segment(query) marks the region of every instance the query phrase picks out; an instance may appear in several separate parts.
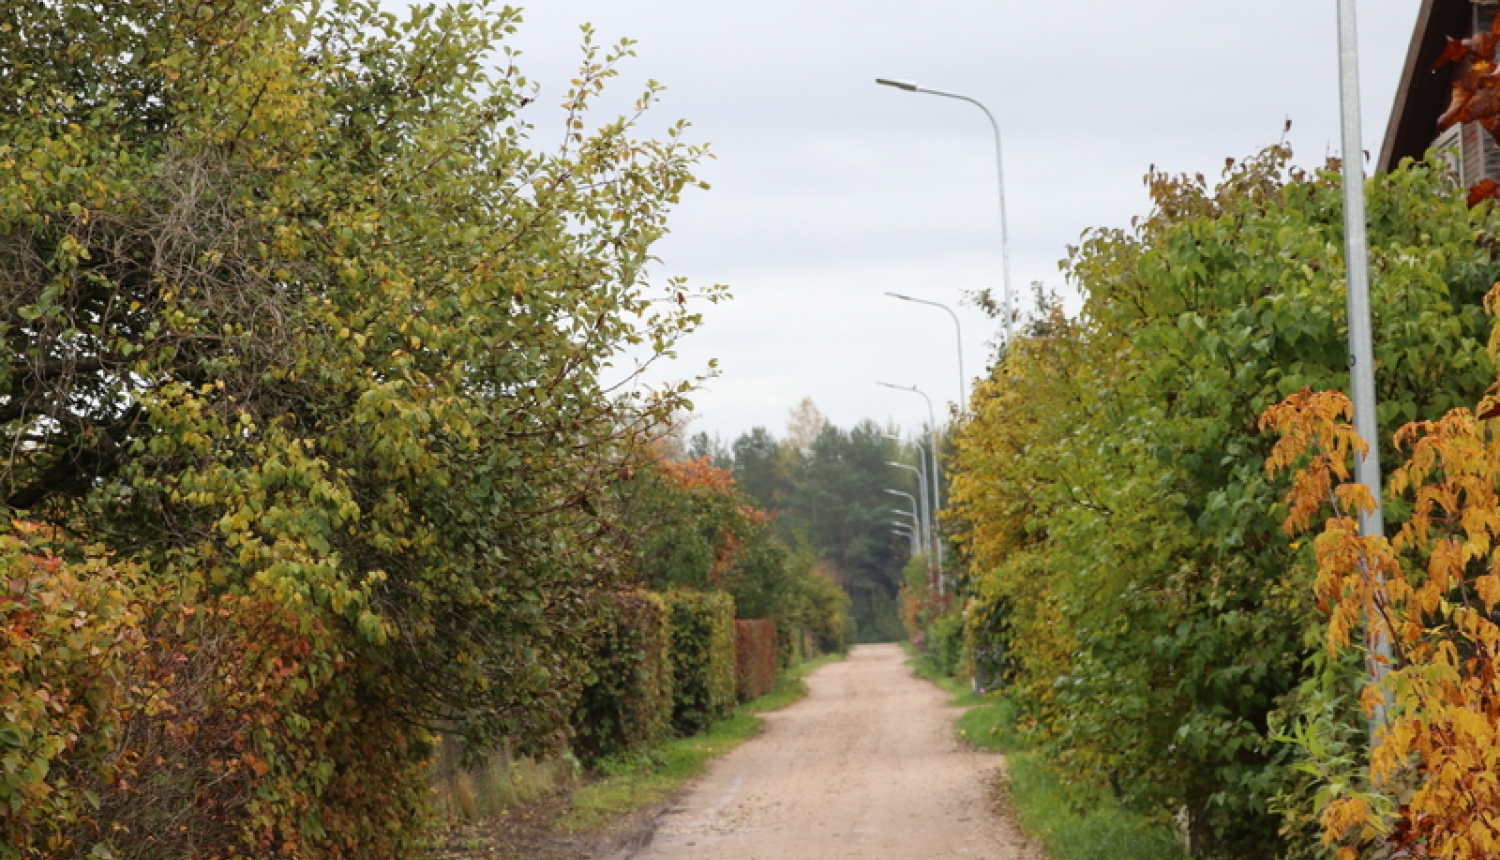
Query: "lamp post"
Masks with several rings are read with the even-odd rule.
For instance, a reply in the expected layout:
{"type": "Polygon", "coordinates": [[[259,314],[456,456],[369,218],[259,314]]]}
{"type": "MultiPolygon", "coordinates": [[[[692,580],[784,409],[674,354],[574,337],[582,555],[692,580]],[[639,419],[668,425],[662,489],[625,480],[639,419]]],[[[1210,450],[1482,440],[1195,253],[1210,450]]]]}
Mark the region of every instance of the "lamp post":
{"type": "Polygon", "coordinates": [[[963,353],[960,321],[954,311],[946,305],[938,302],[922,299],[887,291],[886,295],[905,301],[933,306],[945,310],[954,321],[957,341],[959,381],[958,405],[961,411],[965,409],[967,398],[967,379],[963,367],[963,353]]]}
{"type": "MultiPolygon", "coordinates": [[[[1384,536],[1379,458],[1380,435],[1376,415],[1376,400],[1368,277],[1368,259],[1358,67],[1358,43],[1354,0],[1338,0],[1338,21],[1342,131],[1342,160],[1347,288],[1346,296],[1349,339],[1350,383],[1356,429],[1369,446],[1365,456],[1357,457],[1356,478],[1366,488],[1377,506],[1372,512],[1359,512],[1360,530],[1364,536],[1384,536]]],[[[1366,659],[1366,670],[1371,682],[1378,684],[1384,677],[1391,659],[1391,644],[1372,616],[1367,618],[1368,650],[1374,653],[1366,659]]],[[[1377,704],[1369,723],[1372,740],[1377,727],[1385,722],[1386,704],[1377,704]]],[[[1378,585],[1384,577],[1379,568],[1368,571],[1378,585]]]]}
{"type": "MultiPolygon", "coordinates": [[[[929,413],[929,447],[927,452],[933,478],[933,510],[939,512],[942,508],[940,491],[939,493],[940,478],[935,458],[936,442],[935,432],[936,428],[935,414],[930,398],[916,386],[902,386],[877,381],[877,385],[901,391],[913,392],[921,396],[926,402],[929,413]]],[[[941,564],[941,543],[938,546],[939,560],[941,564]]]]}
{"type": "Polygon", "coordinates": [[[989,110],[980,102],[965,95],[925,88],[911,82],[878,78],[875,83],[909,92],[928,94],[967,102],[976,106],[985,114],[992,127],[995,143],[1000,212],[1006,344],[1010,343],[1012,336],[1012,319],[1013,315],[1010,270],[1007,215],[1004,186],[1003,155],[1001,135],[998,124],[989,110]]]}
{"type": "Polygon", "coordinates": [[[910,554],[914,556],[918,551],[917,539],[914,530],[912,526],[903,522],[898,523],[892,522],[892,533],[907,538],[910,544],[910,554]]]}
{"type": "MultiPolygon", "coordinates": [[[[935,472],[928,472],[929,462],[927,453],[929,449],[917,439],[913,439],[910,443],[918,449],[918,465],[927,479],[927,487],[932,488],[933,496],[929,509],[931,513],[932,533],[935,538],[937,531],[937,477],[935,472]]],[[[887,433],[882,433],[883,437],[899,444],[907,444],[901,437],[887,433]]]]}
{"type": "Polygon", "coordinates": [[[887,461],[886,465],[912,472],[916,475],[918,481],[922,515],[926,531],[926,538],[929,543],[932,541],[934,533],[931,510],[928,504],[928,486],[923,470],[908,465],[893,461],[887,461]]]}
{"type": "MultiPolygon", "coordinates": [[[[907,499],[911,505],[911,516],[917,522],[920,532],[920,519],[918,513],[918,507],[916,498],[908,493],[893,489],[888,488],[884,491],[889,494],[903,497],[907,499]]],[[[927,557],[927,564],[929,572],[929,581],[934,577],[933,561],[930,554],[927,557]]]]}

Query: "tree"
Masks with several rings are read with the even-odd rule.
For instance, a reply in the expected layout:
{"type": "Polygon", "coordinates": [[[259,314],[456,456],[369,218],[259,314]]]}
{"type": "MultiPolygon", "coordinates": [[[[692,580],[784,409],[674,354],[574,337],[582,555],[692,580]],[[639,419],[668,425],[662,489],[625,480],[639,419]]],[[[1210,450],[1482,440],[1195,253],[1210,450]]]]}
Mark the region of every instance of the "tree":
{"type": "MultiPolygon", "coordinates": [[[[1279,526],[1278,503],[1286,488],[1263,473],[1272,443],[1257,428],[1261,412],[1302,387],[1339,388],[1347,382],[1339,173],[1295,170],[1285,147],[1274,147],[1247,161],[1230,164],[1216,189],[1200,177],[1148,176],[1154,211],[1127,230],[1094,230],[1068,260],[1068,272],[1086,299],[1077,321],[1056,315],[1012,345],[974,401],[974,417],[959,431],[953,499],[976,593],[968,630],[1023,694],[1038,732],[1072,780],[1110,788],[1126,802],[1163,816],[1186,810],[1195,850],[1211,856],[1263,857],[1278,851],[1316,851],[1293,760],[1300,753],[1272,738],[1298,716],[1347,722],[1355,705],[1342,695],[1356,667],[1321,656],[1310,568],[1279,526]],[[1285,831],[1273,817],[1277,806],[1287,810],[1285,831]]],[[[1372,269],[1381,423],[1436,417],[1479,396],[1491,381],[1482,298],[1497,275],[1495,214],[1486,207],[1469,210],[1435,160],[1380,177],[1370,187],[1372,269]]],[[[1399,505],[1389,512],[1398,523],[1410,512],[1399,505]]]]}
{"type": "Polygon", "coordinates": [[[522,111],[535,96],[502,47],[518,14],[486,3],[414,8],[403,21],[364,0],[319,3],[264,0],[139,0],[127,3],[56,2],[8,4],[0,20],[0,268],[7,287],[0,303],[0,428],[8,455],[0,481],[4,505],[107,543],[163,578],[188,577],[207,590],[256,593],[335,624],[358,646],[368,704],[414,724],[461,730],[478,742],[505,734],[527,749],[557,744],[580,672],[577,642],[589,592],[614,574],[595,549],[601,494],[677,407],[686,385],[643,398],[607,389],[606,369],[623,346],[640,342],[659,355],[698,320],[675,302],[653,304],[646,262],[703,149],[683,143],[680,124],[659,141],[639,139],[623,118],[586,131],[587,111],[630,46],[601,51],[585,29],[582,71],[565,98],[564,134],[555,150],[534,151],[522,111]]]}
{"type": "Polygon", "coordinates": [[[787,427],[787,442],[797,450],[808,451],[819,435],[827,427],[827,422],[810,397],[805,397],[789,411],[787,427]]]}
{"type": "Polygon", "coordinates": [[[894,475],[886,462],[897,457],[897,444],[887,439],[881,427],[868,420],[847,431],[825,422],[807,398],[793,412],[794,424],[800,431],[820,427],[802,448],[791,438],[778,442],[764,428],[756,428],[734,441],[735,473],[749,494],[777,515],[775,524],[783,542],[793,546],[805,542],[836,575],[851,599],[851,611],[860,641],[890,641],[903,636],[896,607],[906,543],[893,537],[890,528],[892,500],[884,490],[896,484],[916,492],[913,479],[904,474],[894,475]]]}

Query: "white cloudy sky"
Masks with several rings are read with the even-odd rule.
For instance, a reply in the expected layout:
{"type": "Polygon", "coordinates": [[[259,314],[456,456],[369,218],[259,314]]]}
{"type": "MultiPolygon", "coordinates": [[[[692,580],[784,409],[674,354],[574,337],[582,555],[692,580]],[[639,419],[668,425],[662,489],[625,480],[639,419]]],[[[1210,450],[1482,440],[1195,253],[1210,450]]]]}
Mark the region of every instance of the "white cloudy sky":
{"type": "MultiPolygon", "coordinates": [[[[1023,296],[1035,280],[1063,288],[1057,263],[1086,228],[1122,226],[1148,206],[1140,179],[1150,165],[1217,176],[1227,156],[1244,157],[1277,140],[1287,119],[1299,162],[1315,165],[1339,150],[1335,0],[1130,0],[1031,2],[1016,0],[557,0],[525,8],[525,23],[511,45],[523,52],[518,66],[543,89],[531,120],[545,130],[577,59],[578,24],[591,22],[604,42],[628,36],[639,44],[615,91],[632,97],[648,77],[668,87],[654,122],[687,118],[695,140],[710,143],[717,157],[701,171],[714,189],[689,196],[678,211],[657,274],[731,286],[735,300],[706,310],[707,324],[681,351],[668,376],[693,377],[714,357],[722,368],[697,397],[694,427],[730,439],[758,424],[782,432],[790,406],[809,395],[831,420],[846,426],[866,417],[914,428],[927,417],[920,398],[875,386],[877,380],[920,387],[941,404],[959,396],[953,323],[943,311],[886,298],[887,289],[947,303],[962,317],[965,371],[982,374],[998,324],[960,302],[967,291],[1000,287],[1001,260],[993,142],[983,114],[969,104],[875,86],[874,77],[900,78],[973,96],[995,113],[1004,134],[1013,285],[1023,296]]],[[[1419,1],[1360,0],[1365,149],[1378,150],[1419,1]]]]}

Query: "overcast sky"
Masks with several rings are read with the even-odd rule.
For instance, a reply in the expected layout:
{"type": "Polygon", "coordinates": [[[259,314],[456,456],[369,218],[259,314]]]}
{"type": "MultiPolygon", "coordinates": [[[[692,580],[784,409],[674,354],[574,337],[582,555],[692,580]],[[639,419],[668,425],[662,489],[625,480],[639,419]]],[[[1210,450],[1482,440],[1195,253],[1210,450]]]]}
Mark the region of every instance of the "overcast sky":
{"type": "MultiPolygon", "coordinates": [[[[578,56],[579,24],[590,21],[604,43],[627,37],[639,42],[614,89],[618,113],[648,78],[668,87],[650,127],[681,118],[692,123],[691,139],[710,144],[717,157],[701,170],[713,190],[690,194],[676,213],[655,274],[730,286],[734,300],[706,310],[706,326],[683,346],[666,376],[692,377],[716,357],[721,368],[697,396],[693,427],[731,439],[759,424],[781,436],[790,407],[808,395],[831,420],[845,427],[867,417],[915,430],[927,417],[920,397],[875,386],[877,381],[920,386],[941,406],[960,396],[954,324],[942,310],[896,301],[883,292],[902,292],[949,304],[962,319],[964,369],[970,378],[983,374],[999,324],[962,301],[968,291],[1001,288],[1000,223],[992,133],[982,113],[970,104],[875,86],[874,77],[900,78],[974,97],[994,112],[1003,134],[1013,287],[1024,298],[1035,281],[1064,290],[1057,263],[1088,228],[1125,226],[1149,207],[1141,180],[1148,167],[1218,176],[1227,157],[1242,158],[1279,139],[1288,119],[1298,162],[1313,166],[1339,151],[1335,0],[1254,0],[1248,3],[1165,0],[1042,2],[954,0],[556,0],[524,9],[525,24],[510,44],[523,52],[517,66],[543,89],[531,116],[542,144],[578,56]]],[[[1362,0],[1359,15],[1365,149],[1378,152],[1419,1],[1362,0]]]]}

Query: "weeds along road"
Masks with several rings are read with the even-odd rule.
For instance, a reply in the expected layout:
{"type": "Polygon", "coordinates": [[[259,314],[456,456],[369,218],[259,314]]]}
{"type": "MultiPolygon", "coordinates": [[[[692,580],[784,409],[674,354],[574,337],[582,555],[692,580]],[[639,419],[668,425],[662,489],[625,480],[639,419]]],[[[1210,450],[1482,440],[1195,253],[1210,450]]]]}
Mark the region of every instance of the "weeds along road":
{"type": "Polygon", "coordinates": [[[961,710],[947,706],[948,695],[912,675],[898,645],[868,645],[855,648],[847,660],[825,666],[808,678],[808,698],[784,711],[764,715],[766,730],[713,765],[708,774],[661,819],[651,843],[635,855],[636,860],[830,860],[859,857],[883,860],[931,860],[935,858],[984,858],[988,860],[1036,860],[1040,857],[993,808],[992,795],[1001,757],[971,749],[956,738],[951,724],[961,710]]]}

